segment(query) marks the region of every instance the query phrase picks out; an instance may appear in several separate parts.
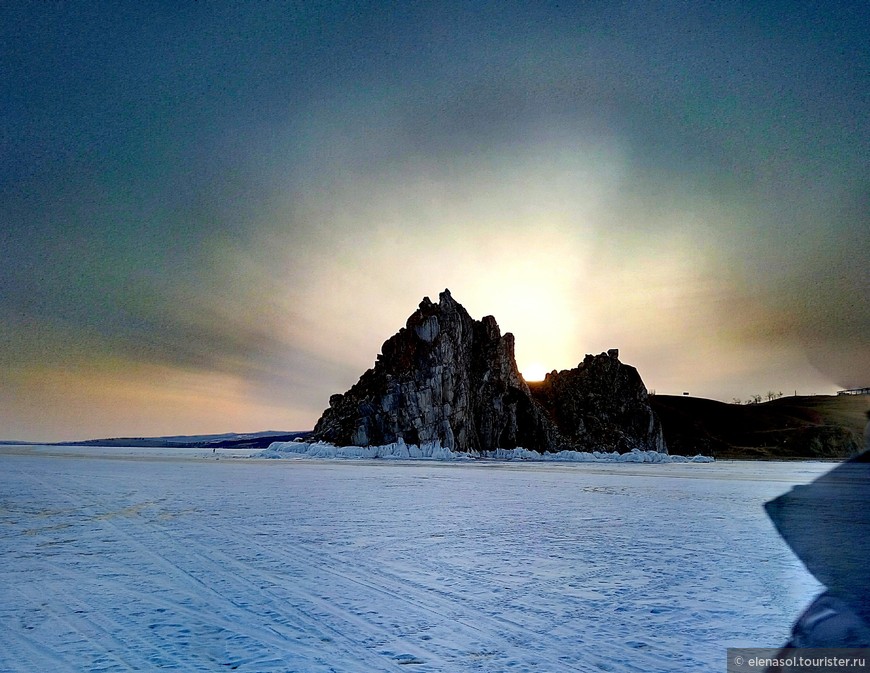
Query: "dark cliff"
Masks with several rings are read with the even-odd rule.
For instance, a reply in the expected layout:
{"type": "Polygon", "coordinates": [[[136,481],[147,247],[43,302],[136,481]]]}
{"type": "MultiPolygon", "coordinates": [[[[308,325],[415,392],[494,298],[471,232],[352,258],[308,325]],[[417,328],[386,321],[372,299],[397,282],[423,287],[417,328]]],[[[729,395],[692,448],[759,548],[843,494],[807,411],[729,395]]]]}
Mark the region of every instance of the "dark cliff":
{"type": "Polygon", "coordinates": [[[635,369],[619,362],[615,352],[588,357],[575,369],[548,375],[546,381],[529,386],[519,374],[515,360],[513,334],[502,334],[493,316],[474,320],[446,289],[435,304],[426,297],[407,321],[406,326],[384,343],[375,363],[347,393],[332,396],[313,433],[314,438],[340,445],[374,445],[391,443],[402,439],[411,445],[434,441],[456,451],[484,451],[519,447],[549,452],[565,449],[623,451],[635,449],[666,451],[660,426],[647,401],[647,391],[635,369]]]}
{"type": "Polygon", "coordinates": [[[315,427],[314,437],[337,444],[367,445],[391,443],[401,438],[409,445],[438,440],[446,448],[463,451],[550,445],[551,427],[532,400],[527,386],[518,372],[514,358],[514,343],[512,334],[502,335],[494,318],[490,316],[476,322],[446,289],[437,305],[425,298],[400,331],[384,343],[376,362],[348,392],[330,397],[330,408],[325,411],[315,427]]]}
{"type": "Polygon", "coordinates": [[[617,350],[595,356],[589,355],[576,368],[548,374],[543,381],[530,384],[531,393],[544,409],[563,437],[563,443],[577,450],[597,450],[623,453],[636,448],[650,451],[667,452],[660,422],[650,406],[646,389],[636,369],[619,361],[617,350]]]}

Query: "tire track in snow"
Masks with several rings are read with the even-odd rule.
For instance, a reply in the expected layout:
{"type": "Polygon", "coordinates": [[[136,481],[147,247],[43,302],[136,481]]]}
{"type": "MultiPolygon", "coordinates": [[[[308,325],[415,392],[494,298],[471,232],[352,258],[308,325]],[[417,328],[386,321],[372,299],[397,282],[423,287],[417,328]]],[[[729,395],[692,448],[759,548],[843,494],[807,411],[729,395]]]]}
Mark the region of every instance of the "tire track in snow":
{"type": "MultiPolygon", "coordinates": [[[[224,670],[231,667],[261,673],[325,673],[329,671],[402,671],[505,673],[511,671],[709,671],[713,645],[723,647],[721,634],[767,629],[763,610],[740,622],[740,597],[760,588],[760,581],[745,574],[776,546],[745,522],[742,490],[728,487],[728,503],[715,494],[699,505],[694,494],[664,495],[661,488],[595,488],[573,490],[569,479],[547,482],[549,471],[522,478],[523,492],[492,471],[485,484],[479,469],[435,489],[413,480],[432,471],[422,467],[356,467],[251,469],[241,466],[129,465],[44,461],[3,476],[6,491],[0,540],[7,567],[1,576],[42,588],[62,616],[93,639],[72,644],[51,636],[50,629],[71,630],[51,614],[32,632],[13,623],[26,609],[0,604],[0,623],[14,633],[0,633],[0,670],[69,670],[94,648],[115,649],[113,635],[129,640],[126,656],[133,667],[150,670],[162,665],[183,670],[224,670]],[[734,521],[716,524],[703,515],[723,504],[734,521]],[[745,532],[753,542],[742,556],[728,543],[745,532]],[[36,473],[56,489],[45,497],[31,485],[36,473]],[[2,657],[8,648],[35,664],[25,667],[2,657]],[[643,516],[648,497],[662,511],[643,516]],[[674,517],[676,533],[653,516],[674,517]],[[61,492],[77,507],[58,507],[61,492]],[[545,507],[520,503],[528,496],[545,507]],[[618,504],[608,509],[604,497],[618,504]]],[[[612,480],[583,475],[584,482],[612,480]]]]}
{"type": "MultiPolygon", "coordinates": [[[[245,597],[243,604],[231,599],[236,606],[246,610],[253,604],[273,604],[280,599],[280,612],[266,615],[272,619],[286,621],[290,612],[297,617],[291,622],[304,633],[314,633],[322,643],[331,648],[337,645],[356,660],[367,660],[371,670],[404,670],[394,667],[399,665],[406,666],[412,660],[426,664],[440,663],[439,658],[421,646],[406,642],[395,652],[387,651],[387,646],[395,640],[394,634],[379,624],[355,612],[341,608],[335,596],[324,596],[324,591],[317,592],[307,588],[313,578],[308,577],[305,584],[298,584],[276,569],[286,566],[287,558],[275,559],[272,570],[258,567],[241,561],[233,555],[210,548],[204,548],[202,544],[188,539],[183,546],[172,543],[173,548],[181,548],[188,557],[185,564],[195,567],[227,588],[227,591],[215,589],[220,596],[240,595],[245,597]],[[378,648],[366,647],[374,641],[378,648]]],[[[204,526],[216,533],[222,532],[216,528],[204,526]]],[[[334,589],[334,584],[326,584],[330,590],[334,589]]]]}
{"type": "MultiPolygon", "coordinates": [[[[220,565],[209,557],[217,552],[194,551],[197,545],[188,539],[181,544],[164,533],[157,524],[142,517],[143,506],[124,507],[124,518],[98,511],[102,503],[92,501],[77,501],[79,514],[83,514],[86,521],[97,521],[138,551],[137,569],[148,565],[144,561],[149,558],[169,581],[167,587],[177,591],[182,599],[168,599],[149,591],[140,591],[136,602],[162,606],[158,609],[175,611],[195,622],[200,620],[217,629],[214,635],[219,635],[225,640],[243,636],[252,642],[241,649],[257,651],[266,646],[280,654],[289,654],[291,659],[320,664],[326,670],[330,669],[328,658],[324,657],[323,643],[329,642],[332,649],[340,642],[343,658],[356,660],[368,670],[403,671],[400,667],[413,659],[391,659],[360,649],[358,641],[347,636],[344,630],[313,614],[318,607],[324,608],[325,602],[314,600],[308,611],[298,605],[282,604],[281,610],[293,610],[298,619],[291,620],[281,613],[263,615],[250,610],[251,605],[274,604],[274,599],[263,600],[263,586],[246,579],[252,569],[237,563],[223,554],[220,565]],[[135,531],[147,530],[149,542],[161,536],[176,555],[171,559],[126,530],[125,522],[133,522],[135,531]],[[319,646],[298,641],[294,636],[310,636],[319,634],[319,646]],[[252,616],[264,622],[262,628],[249,626],[252,616]],[[294,627],[300,622],[308,627],[294,627]],[[323,627],[329,632],[328,636],[322,632],[323,627]],[[194,573],[186,567],[196,568],[194,573]]],[[[184,652],[173,657],[165,645],[158,650],[161,664],[185,668],[184,652]]],[[[238,669],[246,660],[241,657],[218,656],[220,664],[238,669]]],[[[82,630],[95,626],[94,622],[74,624],[67,622],[92,644],[96,639],[85,637],[82,630]]],[[[72,502],[72,498],[62,490],[42,482],[43,487],[72,502]]],[[[102,629],[108,641],[111,630],[121,630],[115,622],[109,621],[102,629]]],[[[73,579],[76,575],[59,567],[52,569],[73,579]]],[[[182,624],[177,624],[179,631],[188,631],[182,624]]],[[[162,625],[156,622],[148,626],[153,629],[162,625]]],[[[173,627],[171,620],[162,626],[173,627]]],[[[373,625],[366,622],[365,627],[370,630],[373,625]]]]}
{"type": "MultiPolygon", "coordinates": [[[[120,640],[115,634],[85,617],[86,609],[73,597],[67,594],[64,601],[68,609],[62,613],[49,604],[45,604],[42,608],[54,624],[66,627],[67,631],[64,635],[70,638],[70,646],[75,648],[76,642],[71,638],[79,637],[81,643],[86,643],[88,647],[76,646],[78,650],[86,649],[93,653],[93,658],[88,665],[88,670],[130,670],[135,666],[123,653],[129,651],[132,645],[136,649],[149,647],[147,643],[133,633],[127,633],[124,641],[120,640]]],[[[56,593],[49,581],[36,588],[32,585],[17,585],[11,589],[27,603],[33,605],[39,603],[46,592],[56,593]]]]}
{"type": "MultiPolygon", "coordinates": [[[[177,652],[171,638],[137,638],[134,634],[167,627],[172,631],[173,621],[180,622],[173,637],[177,642],[179,634],[184,635],[186,628],[183,622],[204,624],[207,631],[211,627],[214,642],[220,642],[242,636],[284,654],[291,650],[307,650],[312,663],[319,658],[319,648],[292,641],[291,634],[282,634],[273,623],[266,629],[249,626],[249,613],[233,609],[232,601],[132,535],[120,526],[117,518],[99,511],[99,502],[77,502],[76,514],[80,522],[96,522],[135,549],[138,557],[134,563],[120,563],[114,582],[117,590],[119,578],[123,580],[122,597],[128,601],[135,599],[142,603],[158,606],[149,624],[127,619],[125,624],[120,623],[121,615],[104,614],[99,617],[99,623],[78,617],[68,617],[62,621],[92,644],[99,640],[99,649],[111,651],[113,643],[112,633],[123,633],[128,641],[126,648],[140,653],[152,651],[155,640],[159,646],[153,658],[146,657],[144,662],[183,669],[189,664],[190,652],[177,652]],[[152,571],[157,568],[161,586],[150,586],[135,573],[149,570],[149,558],[152,571]],[[84,635],[95,631],[99,634],[96,638],[84,635]],[[202,600],[203,594],[209,594],[209,600],[202,600]],[[163,622],[153,621],[155,617],[162,618],[163,622]],[[160,594],[173,594],[173,599],[160,594]]],[[[79,573],[43,558],[40,564],[46,571],[64,577],[74,586],[81,581],[79,573]]],[[[42,481],[42,486],[62,498],[73,501],[65,492],[42,481]]],[[[239,661],[221,661],[225,665],[238,667],[239,661]]],[[[136,512],[130,512],[129,518],[140,518],[136,512]]],[[[99,562],[105,566],[109,560],[102,558],[99,562]]],[[[216,656],[211,657],[226,660],[225,656],[216,656]]],[[[294,654],[290,659],[300,659],[294,654]]]]}
{"type": "MultiPolygon", "coordinates": [[[[610,670],[614,659],[620,660],[620,652],[610,649],[605,656],[587,652],[570,660],[550,657],[546,652],[564,650],[564,644],[545,633],[532,633],[526,624],[476,608],[462,597],[432,587],[415,580],[399,576],[382,566],[366,577],[377,576],[379,583],[353,576],[346,571],[347,562],[331,557],[320,548],[311,549],[305,544],[296,544],[283,555],[275,553],[275,549],[258,542],[246,546],[258,549],[262,557],[267,551],[275,568],[287,563],[288,557],[315,574],[312,578],[316,585],[329,586],[334,594],[342,596],[356,595],[357,602],[365,604],[382,604],[385,597],[390,605],[401,606],[402,618],[408,621],[411,610],[433,625],[461,625],[463,632],[462,638],[467,657],[463,660],[459,655],[458,648],[447,643],[426,643],[431,648],[438,647],[440,657],[453,666],[476,666],[485,658],[513,670],[582,671],[610,670]],[[514,651],[524,651],[526,662],[515,661],[515,656],[499,656],[498,644],[506,638],[514,651]],[[372,597],[367,600],[361,596],[360,592],[368,592],[372,597]]],[[[632,671],[665,670],[676,662],[668,650],[640,652],[632,646],[631,658],[635,663],[625,665],[619,670],[632,671]]],[[[361,616],[351,608],[342,607],[333,602],[328,610],[337,617],[347,619],[346,612],[361,616]]],[[[363,633],[370,632],[375,624],[363,618],[363,633]]],[[[307,593],[312,600],[317,600],[317,594],[296,587],[296,593],[307,593]]]]}
{"type": "Polygon", "coordinates": [[[79,673],[80,667],[33,638],[27,635],[19,629],[8,626],[2,629],[2,636],[0,640],[3,645],[0,655],[0,672],[13,671],[50,671],[58,673],[79,673]]]}

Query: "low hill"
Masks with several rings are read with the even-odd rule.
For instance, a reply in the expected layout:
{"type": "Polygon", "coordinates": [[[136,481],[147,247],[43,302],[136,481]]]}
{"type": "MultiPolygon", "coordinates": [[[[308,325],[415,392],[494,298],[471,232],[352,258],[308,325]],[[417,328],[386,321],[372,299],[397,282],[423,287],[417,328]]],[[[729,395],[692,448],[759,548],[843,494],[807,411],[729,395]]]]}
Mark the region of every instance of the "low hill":
{"type": "Polygon", "coordinates": [[[870,397],[850,395],[834,396],[805,396],[785,397],[764,403],[743,405],[729,404],[707,399],[681,396],[652,395],[649,401],[661,421],[669,452],[676,455],[692,455],[700,453],[718,458],[799,459],[842,459],[861,451],[867,411],[870,407],[870,397]]]}

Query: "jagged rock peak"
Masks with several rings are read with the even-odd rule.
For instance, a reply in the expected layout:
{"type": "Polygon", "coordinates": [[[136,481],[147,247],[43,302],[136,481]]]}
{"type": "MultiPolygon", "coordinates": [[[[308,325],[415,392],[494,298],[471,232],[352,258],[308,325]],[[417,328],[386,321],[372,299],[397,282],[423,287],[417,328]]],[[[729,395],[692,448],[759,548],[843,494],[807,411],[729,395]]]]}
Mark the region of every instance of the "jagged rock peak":
{"type": "Polygon", "coordinates": [[[528,385],[518,371],[514,354],[514,336],[502,333],[493,315],[475,321],[445,288],[436,304],[425,296],[402,329],[385,341],[374,365],[344,394],[330,396],[329,404],[314,429],[315,438],[343,445],[389,444],[401,439],[410,444],[438,441],[447,448],[460,451],[483,451],[520,446],[545,451],[566,449],[627,451],[636,448],[666,451],[659,424],[647,401],[647,392],[635,368],[620,363],[616,348],[596,356],[588,355],[575,369],[548,374],[543,382],[528,385]]]}
{"type": "Polygon", "coordinates": [[[488,450],[521,446],[548,446],[552,429],[534,402],[515,362],[513,334],[503,335],[494,317],[488,316],[479,321],[472,319],[446,288],[439,296],[438,305],[425,296],[402,329],[384,342],[374,366],[345,394],[331,397],[330,404],[315,427],[315,437],[339,444],[370,445],[392,443],[400,438],[409,444],[439,440],[443,446],[460,451],[488,450]]]}

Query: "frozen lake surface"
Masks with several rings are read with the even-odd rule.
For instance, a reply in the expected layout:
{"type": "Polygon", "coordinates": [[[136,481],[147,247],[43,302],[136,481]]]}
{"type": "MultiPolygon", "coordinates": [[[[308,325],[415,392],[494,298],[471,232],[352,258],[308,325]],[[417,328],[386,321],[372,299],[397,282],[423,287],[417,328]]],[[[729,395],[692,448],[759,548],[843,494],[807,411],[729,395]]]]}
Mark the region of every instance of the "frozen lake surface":
{"type": "Polygon", "coordinates": [[[635,671],[668,673],[723,670],[727,646],[781,646],[796,615],[819,589],[765,519],[761,503],[832,468],[831,464],[722,462],[711,464],[570,464],[383,462],[250,459],[245,451],[223,452],[219,460],[203,450],[0,447],[0,671],[116,671],[149,670],[281,672],[490,672],[635,671]]]}

